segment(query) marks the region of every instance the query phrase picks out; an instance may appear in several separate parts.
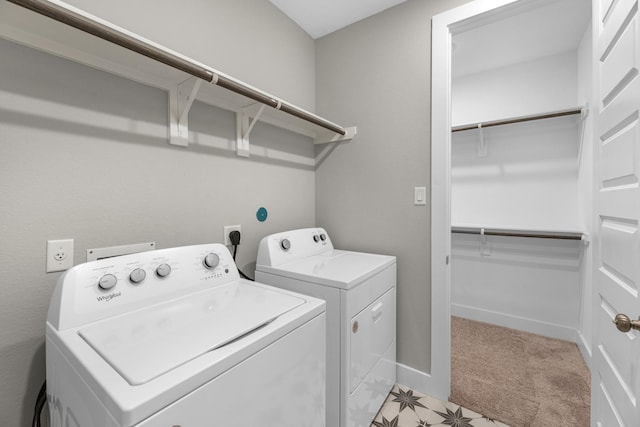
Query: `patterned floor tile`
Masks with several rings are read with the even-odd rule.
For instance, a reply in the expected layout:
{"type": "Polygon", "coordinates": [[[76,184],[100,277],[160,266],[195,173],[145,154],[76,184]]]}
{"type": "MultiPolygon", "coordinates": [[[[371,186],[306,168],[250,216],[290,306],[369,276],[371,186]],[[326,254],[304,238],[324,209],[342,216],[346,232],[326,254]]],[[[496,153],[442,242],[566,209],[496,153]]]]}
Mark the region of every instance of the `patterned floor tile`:
{"type": "Polygon", "coordinates": [[[491,419],[450,402],[444,402],[417,392],[403,386],[395,385],[386,400],[370,427],[434,427],[438,426],[461,427],[510,427],[505,424],[491,419]]]}

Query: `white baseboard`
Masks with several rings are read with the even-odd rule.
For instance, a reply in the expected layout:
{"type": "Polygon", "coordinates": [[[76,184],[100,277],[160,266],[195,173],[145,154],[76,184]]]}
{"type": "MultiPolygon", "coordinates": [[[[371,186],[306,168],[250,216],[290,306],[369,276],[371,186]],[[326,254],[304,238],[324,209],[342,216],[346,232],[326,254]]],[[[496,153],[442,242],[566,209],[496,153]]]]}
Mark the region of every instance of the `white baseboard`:
{"type": "Polygon", "coordinates": [[[567,326],[554,324],[532,319],[523,318],[507,314],[456,304],[451,304],[451,311],[452,315],[468,319],[492,324],[505,327],[549,337],[565,340],[578,343],[578,333],[576,329],[567,326]]]}
{"type": "Polygon", "coordinates": [[[396,375],[398,384],[427,395],[446,401],[448,400],[448,396],[440,396],[436,388],[437,388],[431,375],[397,362],[396,375]]]}
{"type": "Polygon", "coordinates": [[[577,335],[577,339],[576,343],[578,347],[589,370],[591,370],[591,364],[592,358],[591,347],[582,334],[578,330],[577,335]]]}

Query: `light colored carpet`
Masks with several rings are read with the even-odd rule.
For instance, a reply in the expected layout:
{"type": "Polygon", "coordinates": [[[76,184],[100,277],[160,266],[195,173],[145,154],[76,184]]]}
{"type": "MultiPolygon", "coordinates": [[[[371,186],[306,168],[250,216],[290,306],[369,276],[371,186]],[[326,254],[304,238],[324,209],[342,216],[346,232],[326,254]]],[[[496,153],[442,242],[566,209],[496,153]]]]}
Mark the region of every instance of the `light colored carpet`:
{"type": "Polygon", "coordinates": [[[452,317],[452,391],[450,401],[515,427],[585,427],[590,425],[590,373],[576,345],[569,342],[460,318],[452,317]]]}

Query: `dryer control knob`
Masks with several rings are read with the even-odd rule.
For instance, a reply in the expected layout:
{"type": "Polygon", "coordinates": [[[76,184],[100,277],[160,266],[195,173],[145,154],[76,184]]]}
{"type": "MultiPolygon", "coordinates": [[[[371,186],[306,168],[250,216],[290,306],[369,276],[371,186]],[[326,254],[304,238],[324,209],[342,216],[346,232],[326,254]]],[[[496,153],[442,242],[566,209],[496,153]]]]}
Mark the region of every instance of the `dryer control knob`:
{"type": "Polygon", "coordinates": [[[321,234],[320,235],[320,239],[323,241],[327,240],[326,239],[326,235],[323,233],[321,234]]]}
{"type": "Polygon", "coordinates": [[[146,273],[144,269],[140,268],[136,268],[130,273],[129,278],[129,279],[132,283],[137,284],[141,283],[146,277],[146,273]]]}
{"type": "Polygon", "coordinates": [[[99,280],[98,281],[98,285],[101,289],[106,290],[112,289],[116,284],[117,283],[117,279],[115,275],[111,274],[106,274],[102,276],[101,276],[99,280]]]}
{"type": "Polygon", "coordinates": [[[286,239],[281,240],[280,245],[283,250],[287,251],[290,249],[291,245],[290,241],[289,240],[285,238],[286,239]]]}
{"type": "Polygon", "coordinates": [[[203,258],[203,265],[208,269],[213,269],[217,267],[220,261],[219,256],[215,253],[212,252],[208,254],[203,258]]]}
{"type": "Polygon", "coordinates": [[[169,264],[163,263],[156,268],[156,275],[159,277],[163,278],[168,276],[171,272],[171,267],[169,264]]]}
{"type": "Polygon", "coordinates": [[[318,235],[314,235],[313,238],[313,239],[316,243],[319,242],[320,238],[318,235]]]}

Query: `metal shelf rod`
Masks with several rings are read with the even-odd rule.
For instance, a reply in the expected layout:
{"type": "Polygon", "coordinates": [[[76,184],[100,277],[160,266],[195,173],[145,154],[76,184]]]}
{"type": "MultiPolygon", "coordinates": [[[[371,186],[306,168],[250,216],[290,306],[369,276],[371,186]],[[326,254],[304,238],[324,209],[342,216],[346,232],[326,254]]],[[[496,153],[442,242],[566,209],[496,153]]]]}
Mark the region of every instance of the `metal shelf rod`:
{"type": "Polygon", "coordinates": [[[450,232],[460,234],[483,235],[516,237],[537,238],[571,240],[583,240],[583,233],[579,232],[561,232],[531,231],[499,229],[482,228],[460,227],[452,227],[450,232]]]}
{"type": "Polygon", "coordinates": [[[249,98],[344,136],[347,132],[343,127],[274,97],[267,93],[257,89],[216,71],[174,54],[109,26],[90,17],[75,12],[57,3],[44,0],[7,0],[10,2],[115,44],[177,69],[208,82],[249,98]]]}
{"type": "Polygon", "coordinates": [[[506,125],[530,121],[546,119],[571,115],[582,114],[582,108],[578,108],[576,109],[571,109],[542,114],[518,117],[500,120],[458,126],[452,127],[451,132],[457,132],[471,130],[481,128],[483,129],[489,127],[506,125]]]}

